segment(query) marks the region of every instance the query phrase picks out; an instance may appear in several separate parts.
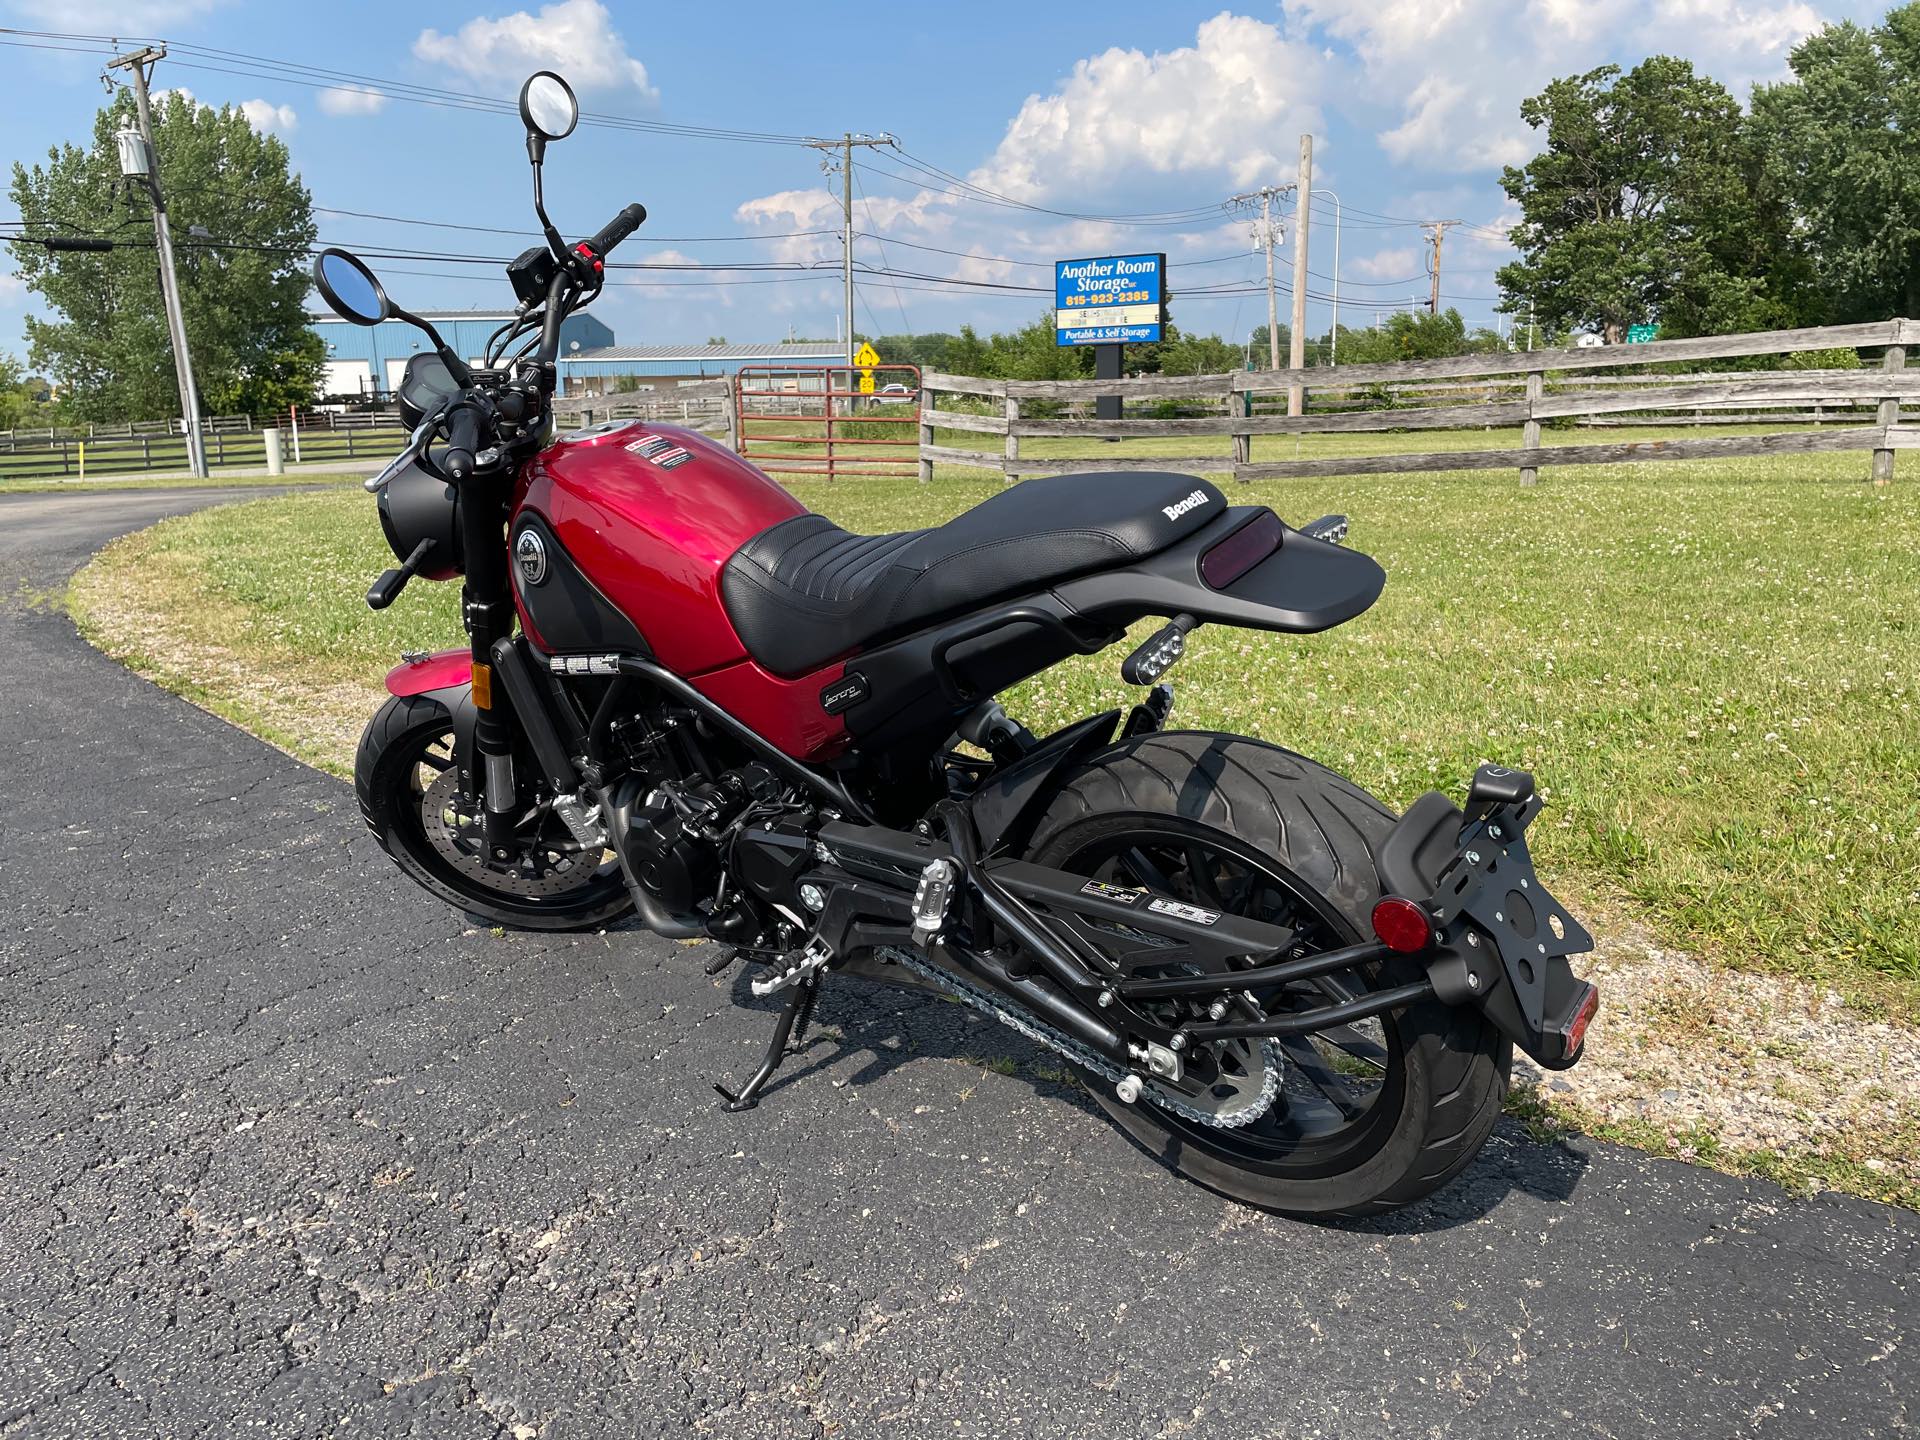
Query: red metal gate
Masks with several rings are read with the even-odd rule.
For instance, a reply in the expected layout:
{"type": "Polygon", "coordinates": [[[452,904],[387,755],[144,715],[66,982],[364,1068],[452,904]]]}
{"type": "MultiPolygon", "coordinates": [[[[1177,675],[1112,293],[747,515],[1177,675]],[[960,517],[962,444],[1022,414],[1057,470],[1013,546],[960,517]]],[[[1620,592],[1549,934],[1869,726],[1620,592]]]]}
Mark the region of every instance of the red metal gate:
{"type": "Polygon", "coordinates": [[[745,365],[735,378],[734,397],[739,453],[764,471],[821,476],[917,476],[921,395],[918,366],[878,364],[870,367],[745,365]]]}

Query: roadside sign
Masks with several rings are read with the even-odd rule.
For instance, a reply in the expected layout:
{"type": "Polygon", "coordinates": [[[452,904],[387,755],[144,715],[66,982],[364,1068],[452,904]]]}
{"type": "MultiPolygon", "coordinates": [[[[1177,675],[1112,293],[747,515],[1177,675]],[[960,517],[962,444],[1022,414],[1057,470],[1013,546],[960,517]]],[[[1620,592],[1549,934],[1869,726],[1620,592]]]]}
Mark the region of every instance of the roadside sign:
{"type": "Polygon", "coordinates": [[[858,383],[858,391],[864,395],[872,395],[875,391],[875,380],[871,369],[866,369],[861,372],[858,383]]]}
{"type": "Polygon", "coordinates": [[[863,342],[855,354],[854,362],[857,367],[868,370],[881,363],[881,358],[870,342],[863,342]]]}
{"type": "Polygon", "coordinates": [[[1635,344],[1652,342],[1658,338],[1660,328],[1659,324],[1638,324],[1629,327],[1626,334],[1626,342],[1635,344]]]}
{"type": "Polygon", "coordinates": [[[1163,338],[1166,308],[1164,253],[1056,261],[1055,325],[1057,346],[1073,346],[1156,342],[1163,338]]]}

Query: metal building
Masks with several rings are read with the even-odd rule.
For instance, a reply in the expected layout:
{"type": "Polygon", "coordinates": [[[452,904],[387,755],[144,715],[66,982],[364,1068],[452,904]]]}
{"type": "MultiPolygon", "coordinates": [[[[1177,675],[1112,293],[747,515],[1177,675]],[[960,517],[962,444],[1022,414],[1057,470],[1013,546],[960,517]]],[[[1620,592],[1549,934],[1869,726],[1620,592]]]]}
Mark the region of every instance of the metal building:
{"type": "Polygon", "coordinates": [[[844,361],[844,349],[837,341],[789,341],[753,344],[615,346],[609,343],[598,349],[581,348],[576,351],[563,344],[558,368],[564,395],[593,396],[636,390],[670,390],[678,385],[734,376],[746,365],[833,365],[844,361]]]}
{"type": "MultiPolygon", "coordinates": [[[[399,383],[408,358],[430,346],[419,329],[395,319],[370,328],[352,324],[328,313],[310,314],[310,324],[326,346],[326,364],[321,389],[328,398],[383,398],[399,383]]],[[[513,317],[509,310],[441,310],[418,312],[438,329],[450,347],[471,363],[479,363],[489,336],[513,317]]],[[[561,330],[562,354],[603,349],[614,344],[614,331],[592,314],[575,314],[563,322],[561,330]]]]}

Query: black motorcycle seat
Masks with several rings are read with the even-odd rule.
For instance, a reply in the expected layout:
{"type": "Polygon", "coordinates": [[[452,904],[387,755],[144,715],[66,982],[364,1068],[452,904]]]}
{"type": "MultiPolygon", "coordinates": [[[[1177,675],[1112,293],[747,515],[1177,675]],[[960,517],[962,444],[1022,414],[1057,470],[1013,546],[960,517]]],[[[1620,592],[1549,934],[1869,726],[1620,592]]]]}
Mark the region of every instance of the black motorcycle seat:
{"type": "Polygon", "coordinates": [[[852,651],[1005,597],[1039,590],[1056,580],[1133,562],[1169,547],[1224,513],[1228,502],[1215,486],[1197,477],[1166,472],[1101,472],[1032,479],[1009,488],[936,528],[869,536],[851,534],[818,514],[799,515],[775,525],[744,543],[725,565],[720,585],[727,614],[749,654],[767,670],[784,677],[800,676],[852,651]]]}

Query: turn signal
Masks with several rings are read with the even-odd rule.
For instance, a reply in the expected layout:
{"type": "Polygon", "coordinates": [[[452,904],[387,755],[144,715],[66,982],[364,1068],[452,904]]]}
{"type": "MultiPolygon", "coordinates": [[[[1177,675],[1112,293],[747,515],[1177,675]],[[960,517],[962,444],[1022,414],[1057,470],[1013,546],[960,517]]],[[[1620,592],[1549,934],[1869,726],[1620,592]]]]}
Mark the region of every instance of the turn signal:
{"type": "Polygon", "coordinates": [[[1403,897],[1389,895],[1377,902],[1372,911],[1371,921],[1374,932],[1379,941],[1395,952],[1409,954],[1418,953],[1428,948],[1433,940],[1432,922],[1427,912],[1419,904],[1403,897]]]}

